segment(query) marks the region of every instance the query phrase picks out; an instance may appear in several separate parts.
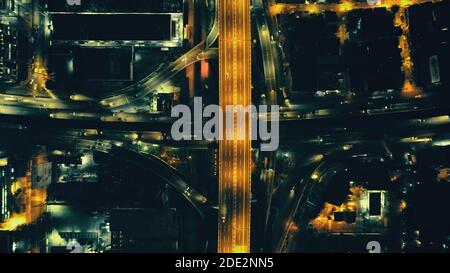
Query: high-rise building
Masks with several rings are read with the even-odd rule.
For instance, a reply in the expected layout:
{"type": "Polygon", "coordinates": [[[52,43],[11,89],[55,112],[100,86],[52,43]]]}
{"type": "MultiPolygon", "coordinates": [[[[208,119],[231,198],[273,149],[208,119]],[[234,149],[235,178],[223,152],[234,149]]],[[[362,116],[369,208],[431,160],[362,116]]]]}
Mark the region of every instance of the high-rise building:
{"type": "Polygon", "coordinates": [[[18,53],[18,31],[13,22],[7,18],[0,18],[0,82],[8,84],[15,83],[18,79],[18,63],[17,59],[18,53]]]}
{"type": "Polygon", "coordinates": [[[0,0],[0,15],[13,13],[15,10],[14,0],[0,0]]]}
{"type": "Polygon", "coordinates": [[[9,163],[8,158],[0,154],[0,222],[10,217],[10,210],[12,205],[11,198],[11,185],[14,178],[14,169],[9,163]]]}

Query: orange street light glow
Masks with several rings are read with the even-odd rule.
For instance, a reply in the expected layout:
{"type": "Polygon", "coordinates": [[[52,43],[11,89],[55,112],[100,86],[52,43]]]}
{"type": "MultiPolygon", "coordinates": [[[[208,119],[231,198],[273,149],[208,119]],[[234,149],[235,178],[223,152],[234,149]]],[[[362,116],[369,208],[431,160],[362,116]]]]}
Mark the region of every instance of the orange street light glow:
{"type": "Polygon", "coordinates": [[[272,15],[284,14],[297,13],[295,12],[301,13],[302,12],[310,14],[315,14],[327,11],[335,12],[340,13],[347,13],[353,10],[364,9],[368,9],[383,8],[390,9],[394,6],[398,6],[404,8],[416,5],[430,2],[435,3],[443,0],[390,0],[382,1],[376,4],[371,5],[367,3],[357,2],[353,3],[352,1],[347,0],[343,0],[343,2],[336,4],[333,3],[329,4],[312,4],[308,3],[302,4],[277,3],[270,6],[269,10],[272,15]]]}
{"type": "Polygon", "coordinates": [[[0,223],[0,231],[14,231],[18,229],[20,227],[27,224],[27,220],[25,215],[23,214],[14,214],[9,218],[4,221],[6,222],[0,223]]]}
{"type": "Polygon", "coordinates": [[[338,5],[338,11],[341,12],[347,12],[353,9],[353,4],[349,1],[344,1],[338,5]]]}

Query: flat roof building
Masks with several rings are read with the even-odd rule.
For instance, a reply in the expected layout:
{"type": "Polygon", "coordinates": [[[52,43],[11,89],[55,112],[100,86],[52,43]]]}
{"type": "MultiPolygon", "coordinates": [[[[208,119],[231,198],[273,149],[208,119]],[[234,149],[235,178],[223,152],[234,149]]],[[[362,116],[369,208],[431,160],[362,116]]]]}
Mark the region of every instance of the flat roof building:
{"type": "Polygon", "coordinates": [[[164,253],[177,252],[179,249],[180,227],[180,219],[179,215],[175,209],[114,209],[110,211],[111,231],[111,247],[112,252],[129,252],[150,253],[155,252],[164,253]]]}
{"type": "Polygon", "coordinates": [[[128,1],[120,0],[99,0],[79,1],[79,3],[69,4],[69,1],[55,0],[47,0],[47,8],[50,13],[75,12],[107,12],[130,13],[183,13],[183,0],[126,0],[128,1]]]}
{"type": "Polygon", "coordinates": [[[81,1],[81,5],[68,5],[66,1],[48,0],[47,8],[51,18],[53,44],[111,47],[124,46],[163,47],[182,47],[183,35],[183,2],[179,0],[162,1],[158,0],[154,1],[133,0],[127,1],[112,0],[106,1],[95,0],[91,1],[81,1]]]}

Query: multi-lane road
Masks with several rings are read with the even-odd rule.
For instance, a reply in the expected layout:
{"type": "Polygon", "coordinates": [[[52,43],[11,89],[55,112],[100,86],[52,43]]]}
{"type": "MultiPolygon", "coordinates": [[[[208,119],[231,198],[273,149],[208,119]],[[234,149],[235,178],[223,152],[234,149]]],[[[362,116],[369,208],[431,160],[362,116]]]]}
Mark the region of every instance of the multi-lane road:
{"type": "Polygon", "coordinates": [[[263,64],[265,79],[266,86],[266,90],[268,97],[268,104],[277,104],[276,97],[277,88],[276,75],[275,55],[274,55],[269,25],[266,18],[264,4],[262,0],[252,0],[253,10],[255,14],[255,19],[258,31],[259,39],[261,48],[263,64]]]}
{"type": "MultiPolygon", "coordinates": [[[[218,231],[218,253],[246,253],[250,251],[250,233],[251,211],[250,205],[251,197],[251,118],[246,118],[244,126],[237,127],[237,114],[233,113],[234,126],[227,127],[225,122],[227,113],[222,121],[221,127],[224,133],[232,130],[233,137],[219,141],[219,208],[218,231]],[[241,141],[237,136],[245,134],[245,138],[241,141]]],[[[224,109],[228,106],[246,106],[251,104],[251,40],[250,17],[250,0],[219,0],[219,94],[220,106],[224,109]]]]}

